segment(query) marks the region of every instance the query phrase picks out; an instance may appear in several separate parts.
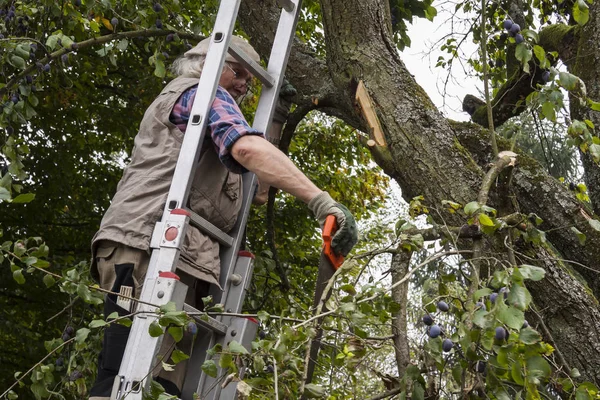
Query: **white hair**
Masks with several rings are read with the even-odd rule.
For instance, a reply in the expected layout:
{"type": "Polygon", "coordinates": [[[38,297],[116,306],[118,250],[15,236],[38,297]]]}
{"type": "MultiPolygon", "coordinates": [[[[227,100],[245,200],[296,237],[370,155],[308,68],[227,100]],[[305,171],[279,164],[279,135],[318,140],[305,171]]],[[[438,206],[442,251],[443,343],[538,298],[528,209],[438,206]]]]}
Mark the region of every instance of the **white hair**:
{"type": "Polygon", "coordinates": [[[182,55],[174,61],[170,68],[170,70],[174,75],[179,76],[198,78],[200,77],[206,58],[205,55],[188,57],[188,56],[182,55]]]}

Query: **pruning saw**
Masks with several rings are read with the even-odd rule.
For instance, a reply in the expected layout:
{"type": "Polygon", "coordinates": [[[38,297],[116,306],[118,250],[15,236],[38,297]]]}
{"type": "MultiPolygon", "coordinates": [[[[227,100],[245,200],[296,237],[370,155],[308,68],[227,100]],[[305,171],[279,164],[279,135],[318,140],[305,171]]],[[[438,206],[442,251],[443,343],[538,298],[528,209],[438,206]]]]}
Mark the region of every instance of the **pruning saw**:
{"type": "MultiPolygon", "coordinates": [[[[320,257],[317,281],[315,295],[313,302],[313,307],[316,311],[324,291],[330,280],[336,271],[342,264],[344,260],[344,256],[335,253],[331,246],[332,239],[337,229],[336,224],[336,219],[334,215],[328,215],[325,222],[322,233],[323,241],[323,248],[320,257]]],[[[310,358],[307,367],[307,373],[306,384],[311,383],[320,347],[322,334],[321,324],[323,318],[319,318],[317,324],[317,331],[315,337],[312,339],[310,347],[310,358]]],[[[331,294],[331,289],[325,296],[322,303],[326,303],[331,294]]],[[[321,311],[326,311],[325,304],[321,311]]]]}

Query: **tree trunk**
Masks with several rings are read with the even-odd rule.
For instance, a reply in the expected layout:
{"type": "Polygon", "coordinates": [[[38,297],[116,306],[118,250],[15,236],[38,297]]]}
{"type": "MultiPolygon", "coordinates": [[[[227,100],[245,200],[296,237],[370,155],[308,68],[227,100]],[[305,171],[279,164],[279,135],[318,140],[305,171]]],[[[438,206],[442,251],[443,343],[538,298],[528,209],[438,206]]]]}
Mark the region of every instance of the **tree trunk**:
{"type": "MultiPolygon", "coordinates": [[[[326,43],[326,61],[319,58],[297,40],[294,46],[286,76],[300,92],[293,101],[304,106],[311,105],[367,132],[354,102],[355,90],[359,81],[363,81],[371,97],[385,136],[386,145],[372,147],[373,157],[384,170],[399,183],[404,197],[408,200],[417,195],[423,195],[427,204],[440,209],[440,214],[432,213],[438,222],[461,226],[466,220],[458,214],[443,214],[441,200],[450,200],[464,204],[476,199],[487,164],[492,161],[488,134],[477,125],[455,123],[444,118],[405,67],[390,35],[386,0],[321,0],[321,7],[326,43]]],[[[532,286],[532,293],[545,318],[563,329],[552,327],[551,331],[555,344],[562,352],[568,364],[579,368],[585,378],[600,383],[597,372],[600,361],[600,347],[594,343],[599,326],[597,302],[581,276],[585,277],[596,295],[600,294],[597,275],[600,270],[600,234],[589,226],[588,219],[595,216],[560,183],[548,175],[538,163],[521,156],[514,172],[513,185],[515,208],[523,214],[535,213],[545,221],[540,228],[547,231],[547,239],[564,259],[574,261],[578,264],[562,263],[547,257],[548,253],[537,253],[541,259],[526,261],[546,268],[548,278],[532,286]],[[569,229],[574,225],[587,236],[586,246],[580,246],[576,235],[569,229]],[[580,350],[585,352],[587,365],[581,359],[580,350]],[[590,335],[582,339],[582,327],[590,335]]],[[[242,1],[240,16],[242,25],[261,54],[268,54],[269,39],[264,33],[273,31],[272,10],[261,0],[242,1]]],[[[497,199],[491,194],[490,206],[497,204],[497,199]]],[[[500,148],[507,148],[507,143],[499,142],[500,148]]]]}

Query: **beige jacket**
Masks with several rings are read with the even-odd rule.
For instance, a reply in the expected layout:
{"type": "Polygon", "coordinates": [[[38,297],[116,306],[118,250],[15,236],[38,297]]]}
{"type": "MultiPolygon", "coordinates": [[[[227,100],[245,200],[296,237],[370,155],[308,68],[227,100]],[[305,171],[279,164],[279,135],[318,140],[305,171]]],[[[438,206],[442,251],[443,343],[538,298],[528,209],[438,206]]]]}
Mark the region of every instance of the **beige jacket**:
{"type": "MultiPolygon", "coordinates": [[[[179,77],[168,84],[146,111],[135,140],[131,161],[125,169],[109,208],[103,218],[99,229],[92,241],[92,276],[97,279],[99,275],[95,261],[96,257],[106,257],[111,254],[96,254],[99,241],[108,240],[150,252],[150,240],[156,222],[161,218],[184,135],[169,119],[174,104],[184,91],[197,84],[198,79],[179,77]]],[[[232,228],[240,211],[242,194],[241,175],[229,171],[220,161],[211,140],[206,140],[203,146],[203,153],[194,179],[189,197],[189,208],[226,232],[232,228]]],[[[199,279],[218,284],[220,271],[219,254],[219,244],[190,225],[183,246],[178,268],[199,279]]],[[[112,251],[102,248],[103,253],[112,251]]]]}

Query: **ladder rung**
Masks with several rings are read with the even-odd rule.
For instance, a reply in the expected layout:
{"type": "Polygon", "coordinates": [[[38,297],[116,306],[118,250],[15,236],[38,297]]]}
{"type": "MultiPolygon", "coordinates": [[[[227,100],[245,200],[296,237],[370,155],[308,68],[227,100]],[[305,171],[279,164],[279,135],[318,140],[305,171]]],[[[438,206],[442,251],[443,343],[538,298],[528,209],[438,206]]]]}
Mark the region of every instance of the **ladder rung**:
{"type": "Polygon", "coordinates": [[[206,329],[214,332],[220,335],[226,335],[228,327],[224,324],[216,319],[206,315],[188,304],[184,304],[184,311],[191,315],[193,317],[197,324],[206,329]]]}
{"type": "Polygon", "coordinates": [[[274,86],[275,80],[265,69],[253,60],[248,57],[240,48],[236,46],[232,43],[230,43],[229,52],[234,57],[247,69],[255,76],[265,85],[270,88],[274,86]]]}
{"type": "Polygon", "coordinates": [[[291,0],[277,0],[277,2],[279,5],[281,7],[287,11],[287,12],[291,12],[293,11],[295,6],[294,3],[293,4],[291,0]]]}
{"type": "Polygon", "coordinates": [[[212,238],[216,240],[221,244],[230,247],[233,245],[234,239],[222,231],[214,225],[199,215],[188,209],[187,210],[190,214],[190,221],[191,225],[195,226],[203,232],[207,234],[212,238]]]}

